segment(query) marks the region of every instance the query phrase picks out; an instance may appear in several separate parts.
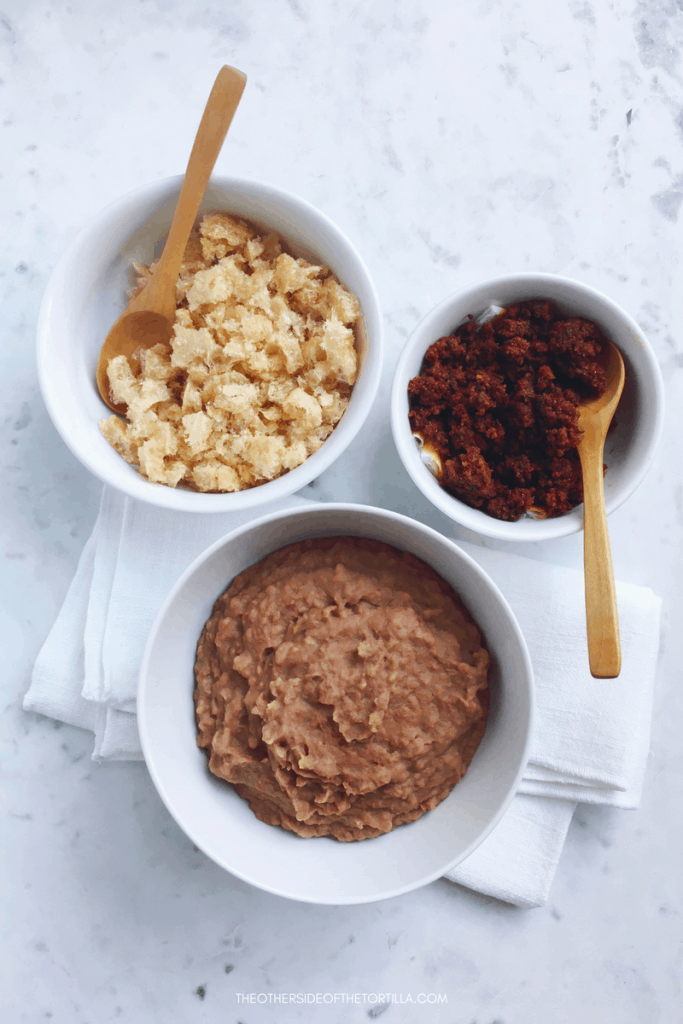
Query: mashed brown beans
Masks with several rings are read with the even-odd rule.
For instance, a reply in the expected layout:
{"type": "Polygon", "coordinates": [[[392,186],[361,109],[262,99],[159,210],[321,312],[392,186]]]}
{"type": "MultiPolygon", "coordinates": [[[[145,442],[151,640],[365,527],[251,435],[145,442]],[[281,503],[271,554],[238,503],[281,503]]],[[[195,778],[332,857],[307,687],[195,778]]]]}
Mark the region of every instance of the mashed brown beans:
{"type": "Polygon", "coordinates": [[[260,820],[306,836],[326,836],[349,842],[376,836],[417,818],[442,801],[465,773],[484,732],[488,707],[488,657],[477,628],[453,589],[422,561],[380,542],[364,538],[340,537],[304,541],[283,548],[242,572],[217,601],[197,647],[195,699],[199,746],[208,750],[210,771],[232,783],[260,820]]]}

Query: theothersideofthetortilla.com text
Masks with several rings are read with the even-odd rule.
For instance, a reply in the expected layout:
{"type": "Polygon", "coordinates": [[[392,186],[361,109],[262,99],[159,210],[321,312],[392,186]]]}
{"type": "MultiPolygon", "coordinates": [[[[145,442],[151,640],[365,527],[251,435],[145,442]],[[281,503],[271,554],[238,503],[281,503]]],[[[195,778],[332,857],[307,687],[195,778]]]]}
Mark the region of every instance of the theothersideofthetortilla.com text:
{"type": "Polygon", "coordinates": [[[236,997],[238,1003],[259,1004],[366,1004],[375,1005],[388,1003],[430,1005],[448,1003],[448,996],[443,993],[384,993],[362,992],[313,992],[247,993],[237,992],[236,997]]]}

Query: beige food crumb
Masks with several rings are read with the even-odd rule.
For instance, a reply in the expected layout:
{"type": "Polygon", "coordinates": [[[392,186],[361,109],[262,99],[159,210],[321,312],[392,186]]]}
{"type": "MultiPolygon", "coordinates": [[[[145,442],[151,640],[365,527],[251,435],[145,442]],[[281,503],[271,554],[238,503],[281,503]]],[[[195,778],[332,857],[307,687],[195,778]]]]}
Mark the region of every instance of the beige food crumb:
{"type": "MultiPolygon", "coordinates": [[[[260,237],[251,225],[225,213],[206,216],[187,247],[177,286],[178,307],[171,346],[159,345],[141,353],[141,371],[136,377],[124,355],[112,359],[107,367],[112,401],[128,406],[127,421],[113,415],[99,422],[104,438],[149,481],[174,487],[180,483],[201,491],[230,492],[248,488],[275,478],[297,466],[318,450],[344,414],[357,373],[354,327],[360,316],[359,302],[324,266],[314,266],[283,252],[277,236],[260,237]]],[[[136,266],[141,288],[155,267],[136,266]]]]}

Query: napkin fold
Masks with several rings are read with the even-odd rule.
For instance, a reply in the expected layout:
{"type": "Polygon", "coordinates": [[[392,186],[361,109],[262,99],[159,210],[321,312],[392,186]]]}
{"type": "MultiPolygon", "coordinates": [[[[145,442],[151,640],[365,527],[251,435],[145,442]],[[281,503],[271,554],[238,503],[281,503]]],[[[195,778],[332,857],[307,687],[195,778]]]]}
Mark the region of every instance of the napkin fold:
{"type": "Polygon", "coordinates": [[[519,792],[531,795],[633,808],[639,805],[649,749],[654,683],[659,646],[661,601],[649,588],[620,582],[616,584],[623,666],[618,678],[597,680],[590,675],[587,651],[583,573],[494,549],[458,542],[498,585],[511,606],[527,643],[533,665],[536,688],[536,718],[531,756],[519,792]]]}
{"type": "MultiPolygon", "coordinates": [[[[535,673],[537,710],[532,752],[520,789],[499,824],[473,854],[446,876],[452,881],[525,908],[545,904],[577,801],[633,808],[640,800],[649,744],[654,679],[659,643],[660,600],[648,588],[616,583],[624,666],[617,680],[593,680],[588,669],[582,573],[464,542],[459,545],[492,577],[510,603],[526,639],[535,673]]],[[[139,667],[146,639],[158,609],[172,585],[193,559],[218,538],[255,518],[254,512],[199,516],[155,508],[131,500],[105,487],[95,528],[83,551],[66,599],[37,659],[23,707],[94,732],[94,760],[142,759],[135,712],[139,667]]],[[[258,516],[310,502],[296,495],[259,509],[258,516]]]]}
{"type": "Polygon", "coordinates": [[[135,713],[139,670],[145,643],[159,608],[176,580],[192,561],[217,539],[263,515],[311,502],[296,495],[266,505],[256,513],[251,508],[242,512],[199,516],[145,505],[104,487],[95,527],[85,546],[64,603],[34,665],[31,684],[23,707],[92,731],[95,736],[93,760],[143,760],[135,713]]]}

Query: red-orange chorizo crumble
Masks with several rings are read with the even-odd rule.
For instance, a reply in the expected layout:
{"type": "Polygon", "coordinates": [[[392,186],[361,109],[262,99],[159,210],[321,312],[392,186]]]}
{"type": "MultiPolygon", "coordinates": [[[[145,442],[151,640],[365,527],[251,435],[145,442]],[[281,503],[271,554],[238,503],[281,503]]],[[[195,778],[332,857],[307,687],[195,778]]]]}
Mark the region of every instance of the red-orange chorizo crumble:
{"type": "Polygon", "coordinates": [[[437,450],[442,466],[441,484],[463,502],[494,517],[513,522],[530,510],[541,517],[553,517],[568,511],[583,501],[582,475],[576,445],[580,435],[576,410],[581,399],[601,395],[605,388],[605,373],[598,361],[606,340],[597,325],[580,317],[565,317],[551,300],[531,299],[510,306],[486,323],[479,325],[471,317],[450,336],[439,338],[426,352],[420,374],[409,382],[411,428],[437,450]]]}

